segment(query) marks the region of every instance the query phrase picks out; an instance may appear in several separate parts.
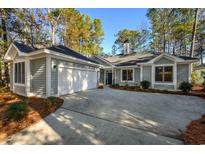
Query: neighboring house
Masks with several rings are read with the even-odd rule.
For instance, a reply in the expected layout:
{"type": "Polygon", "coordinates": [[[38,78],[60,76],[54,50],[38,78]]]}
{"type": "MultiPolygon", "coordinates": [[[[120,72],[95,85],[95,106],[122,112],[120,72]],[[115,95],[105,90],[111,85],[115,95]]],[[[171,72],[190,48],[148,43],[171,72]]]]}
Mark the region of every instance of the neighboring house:
{"type": "Polygon", "coordinates": [[[13,92],[25,96],[37,96],[44,97],[53,96],[57,96],[97,87],[98,83],[98,75],[99,65],[90,59],[62,45],[49,47],[49,48],[36,49],[23,44],[24,43],[15,42],[10,45],[8,50],[5,55],[4,59],[9,62],[10,70],[10,87],[13,92]]]}
{"type": "Polygon", "coordinates": [[[140,85],[140,81],[146,80],[150,82],[152,88],[165,89],[172,89],[176,90],[182,81],[186,81],[190,82],[192,69],[191,68],[191,63],[199,61],[197,60],[199,59],[182,56],[175,56],[164,53],[159,54],[144,54],[130,53],[126,47],[124,54],[120,54],[115,56],[110,56],[105,58],[98,56],[94,56],[92,59],[104,66],[100,70],[100,82],[104,84],[114,84],[134,86],[135,85],[140,85]]]}
{"type": "Polygon", "coordinates": [[[10,87],[12,92],[25,96],[38,96],[43,97],[54,96],[58,96],[88,89],[96,88],[100,82],[107,85],[111,84],[130,85],[130,86],[139,85],[141,81],[146,80],[151,82],[151,88],[170,89],[177,89],[179,85],[182,81],[190,81],[191,77],[191,63],[198,61],[198,59],[180,56],[180,57],[167,54],[142,54],[130,53],[129,48],[126,48],[124,54],[114,56],[105,58],[98,56],[94,56],[89,58],[62,45],[49,47],[49,48],[36,49],[15,41],[10,46],[4,57],[7,62],[9,62],[10,78],[10,87]]]}

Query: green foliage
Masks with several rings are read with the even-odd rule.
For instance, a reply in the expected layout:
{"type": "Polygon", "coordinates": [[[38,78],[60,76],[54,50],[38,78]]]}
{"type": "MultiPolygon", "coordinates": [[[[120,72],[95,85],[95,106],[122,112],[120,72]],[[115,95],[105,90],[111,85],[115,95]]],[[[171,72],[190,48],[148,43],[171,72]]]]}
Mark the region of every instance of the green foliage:
{"type": "Polygon", "coordinates": [[[47,98],[49,99],[48,100],[52,101],[51,102],[51,103],[55,103],[57,99],[57,97],[51,96],[47,98]]]}
{"type": "Polygon", "coordinates": [[[103,34],[102,24],[100,19],[96,19],[92,20],[90,16],[88,15],[81,14],[80,12],[75,9],[62,9],[62,24],[64,28],[61,32],[62,39],[65,45],[69,47],[86,55],[100,54],[102,51],[102,47],[100,46],[103,39],[104,33],[103,34]]]}
{"type": "Polygon", "coordinates": [[[196,83],[198,81],[202,80],[202,78],[199,72],[195,71],[194,72],[193,71],[191,75],[192,83],[196,83]]]}
{"type": "Polygon", "coordinates": [[[205,91],[205,80],[202,85],[203,91],[205,91]]]}
{"type": "Polygon", "coordinates": [[[144,81],[140,81],[142,82],[140,83],[143,89],[148,89],[150,87],[151,83],[149,81],[145,80],[142,80],[144,81]]]}
{"type": "Polygon", "coordinates": [[[181,90],[186,93],[191,91],[192,87],[192,84],[188,82],[187,82],[184,81],[180,83],[179,88],[181,90]]]}
{"type": "Polygon", "coordinates": [[[5,113],[6,118],[8,118],[8,120],[14,120],[16,121],[21,119],[25,117],[28,111],[28,102],[24,101],[22,101],[22,102],[10,105],[7,109],[5,113]]]}
{"type": "Polygon", "coordinates": [[[149,34],[148,30],[145,29],[145,28],[141,30],[133,30],[125,29],[121,30],[115,35],[116,39],[114,44],[113,47],[112,52],[115,53],[117,49],[121,50],[122,53],[124,49],[124,45],[123,47],[125,41],[128,40],[130,44],[130,48],[132,52],[136,52],[139,51],[141,52],[146,50],[141,48],[145,48],[146,44],[147,39],[148,41],[149,34]]]}

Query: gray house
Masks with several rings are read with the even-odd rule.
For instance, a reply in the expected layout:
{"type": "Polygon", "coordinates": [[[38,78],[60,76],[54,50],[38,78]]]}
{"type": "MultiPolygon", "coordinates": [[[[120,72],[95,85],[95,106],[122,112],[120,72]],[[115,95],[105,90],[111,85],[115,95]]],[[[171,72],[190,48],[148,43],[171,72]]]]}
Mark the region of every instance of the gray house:
{"type": "Polygon", "coordinates": [[[64,46],[53,46],[49,48],[36,49],[23,44],[24,43],[14,42],[10,46],[7,52],[4,57],[5,60],[9,62],[10,70],[10,85],[11,91],[20,95],[27,96],[36,96],[43,97],[54,96],[58,96],[83,90],[94,88],[96,88],[98,84],[98,75],[99,65],[90,59],[64,46]]]}
{"type": "Polygon", "coordinates": [[[89,58],[62,45],[39,49],[33,48],[19,42],[13,42],[10,46],[4,58],[9,63],[10,77],[10,87],[12,92],[25,96],[37,96],[41,97],[58,96],[88,89],[96,88],[100,82],[106,85],[109,84],[131,85],[129,86],[139,85],[141,81],[146,80],[150,81],[152,88],[169,89],[177,89],[178,85],[183,81],[190,81],[191,75],[191,63],[196,62],[198,59],[180,56],[175,56],[163,53],[164,54],[142,54],[130,53],[129,48],[125,49],[123,54],[118,55],[105,58],[106,57],[94,56],[89,58]]]}
{"type": "Polygon", "coordinates": [[[104,84],[112,84],[127,85],[131,86],[140,85],[140,81],[146,80],[150,82],[152,88],[163,89],[169,89],[176,90],[181,82],[185,81],[190,82],[191,80],[191,75],[192,69],[191,64],[198,61],[198,59],[184,56],[175,56],[165,53],[159,53],[153,54],[149,53],[143,54],[135,53],[131,53],[128,47],[125,46],[124,53],[114,56],[102,57],[98,56],[94,56],[93,60],[94,60],[104,66],[100,70],[100,82],[104,84]]]}

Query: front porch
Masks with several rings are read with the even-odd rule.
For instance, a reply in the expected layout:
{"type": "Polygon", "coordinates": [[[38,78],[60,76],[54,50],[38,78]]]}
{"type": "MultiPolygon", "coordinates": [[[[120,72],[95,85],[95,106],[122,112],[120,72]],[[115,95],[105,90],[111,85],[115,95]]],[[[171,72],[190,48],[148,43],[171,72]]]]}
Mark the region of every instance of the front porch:
{"type": "Polygon", "coordinates": [[[100,83],[106,85],[111,85],[116,83],[116,69],[114,68],[103,68],[105,69],[100,69],[100,83]]]}

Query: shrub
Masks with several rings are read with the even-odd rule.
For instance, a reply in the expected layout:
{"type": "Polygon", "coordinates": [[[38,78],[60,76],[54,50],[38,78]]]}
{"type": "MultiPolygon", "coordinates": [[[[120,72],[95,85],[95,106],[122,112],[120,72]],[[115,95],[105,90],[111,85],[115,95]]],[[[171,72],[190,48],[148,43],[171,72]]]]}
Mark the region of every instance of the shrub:
{"type": "Polygon", "coordinates": [[[195,84],[199,81],[203,79],[202,78],[199,72],[194,71],[193,73],[192,71],[191,77],[192,83],[195,84]]]}
{"type": "Polygon", "coordinates": [[[205,91],[205,82],[204,80],[202,87],[203,87],[203,91],[205,91]]]}
{"type": "Polygon", "coordinates": [[[143,89],[148,89],[150,87],[151,83],[149,81],[145,80],[143,80],[142,82],[141,80],[141,85],[143,89]]]}
{"type": "Polygon", "coordinates": [[[16,120],[16,121],[21,119],[25,117],[28,111],[28,102],[24,101],[22,101],[22,102],[10,105],[7,109],[5,113],[6,118],[8,118],[8,120],[16,120]]]}
{"type": "Polygon", "coordinates": [[[184,82],[180,83],[179,89],[183,91],[183,92],[187,92],[186,93],[191,91],[192,87],[191,83],[183,81],[184,82]]]}
{"type": "Polygon", "coordinates": [[[57,98],[58,97],[51,96],[49,98],[48,96],[48,101],[49,99],[51,103],[55,103],[57,98]]]}

